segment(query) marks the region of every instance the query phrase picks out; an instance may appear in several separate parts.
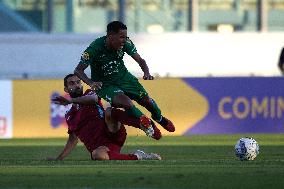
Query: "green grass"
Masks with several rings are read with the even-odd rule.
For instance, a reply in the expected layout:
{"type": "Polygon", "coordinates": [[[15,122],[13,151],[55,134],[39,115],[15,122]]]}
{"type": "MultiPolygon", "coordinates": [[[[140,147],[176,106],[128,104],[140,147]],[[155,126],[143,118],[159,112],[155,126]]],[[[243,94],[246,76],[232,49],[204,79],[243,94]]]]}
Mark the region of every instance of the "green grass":
{"type": "Polygon", "coordinates": [[[161,161],[91,161],[89,155],[85,149],[81,144],[63,161],[44,161],[45,157],[52,156],[56,156],[62,149],[65,144],[66,139],[22,139],[0,140],[0,188],[95,188],[174,188],[244,188],[284,188],[284,135],[252,135],[260,144],[260,155],[253,161],[246,161],[242,162],[236,159],[234,152],[234,146],[237,140],[245,135],[212,135],[210,136],[170,137],[164,137],[159,141],[155,141],[145,137],[129,137],[122,151],[127,154],[141,148],[147,152],[155,152],[160,154],[164,159],[161,161]]]}

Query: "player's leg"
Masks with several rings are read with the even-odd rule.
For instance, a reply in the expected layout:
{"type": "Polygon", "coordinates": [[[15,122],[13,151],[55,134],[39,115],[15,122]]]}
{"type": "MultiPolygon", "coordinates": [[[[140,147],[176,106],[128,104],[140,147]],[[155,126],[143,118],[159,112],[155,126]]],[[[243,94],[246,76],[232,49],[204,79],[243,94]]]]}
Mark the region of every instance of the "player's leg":
{"type": "Polygon", "coordinates": [[[100,147],[96,148],[92,153],[92,159],[97,160],[138,160],[138,158],[136,155],[132,154],[122,154],[120,153],[121,149],[125,142],[127,134],[125,128],[122,124],[117,132],[113,133],[108,130],[105,130],[107,137],[104,141],[100,147]]]}
{"type": "Polygon", "coordinates": [[[110,140],[111,142],[106,145],[108,147],[109,151],[107,151],[109,159],[110,160],[159,160],[161,159],[159,155],[153,153],[147,154],[140,150],[137,150],[135,153],[131,154],[122,154],[120,153],[121,149],[125,142],[127,134],[124,125],[123,126],[122,124],[120,129],[117,133],[113,134],[113,132],[110,136],[110,140]]]}
{"type": "Polygon", "coordinates": [[[152,118],[156,121],[164,128],[168,131],[170,132],[174,132],[175,128],[172,122],[168,119],[163,116],[162,116],[160,108],[158,106],[155,101],[148,96],[148,94],[144,88],[139,82],[137,78],[136,78],[130,74],[129,73],[126,77],[127,79],[124,78],[120,83],[121,88],[127,96],[133,100],[134,100],[139,104],[147,109],[152,114],[152,118]]]}
{"type": "Polygon", "coordinates": [[[135,116],[128,115],[125,111],[111,107],[110,107],[106,109],[105,114],[105,120],[108,127],[108,129],[111,133],[115,133],[120,130],[121,124],[121,123],[125,125],[133,126],[133,127],[141,129],[146,133],[146,135],[151,137],[157,140],[159,140],[162,136],[159,130],[154,130],[154,128],[156,128],[154,124],[150,119],[145,116],[144,115],[139,118],[133,117],[135,116]]]}
{"type": "MultiPolygon", "coordinates": [[[[104,86],[98,93],[98,95],[108,101],[112,106],[120,108],[124,108],[128,115],[133,116],[140,119],[140,129],[142,129],[146,134],[146,135],[151,137],[157,140],[161,138],[161,134],[160,132],[153,122],[142,113],[139,109],[135,107],[132,101],[128,96],[124,94],[124,92],[120,87],[116,86],[104,86]]],[[[124,123],[128,125],[130,124],[126,123],[124,123]]]]}
{"type": "Polygon", "coordinates": [[[94,150],[92,151],[91,156],[93,160],[143,160],[150,160],[155,159],[159,160],[161,159],[159,155],[151,153],[147,154],[140,150],[137,150],[135,153],[131,154],[122,154],[120,153],[121,149],[125,142],[127,134],[126,131],[125,126],[121,125],[119,130],[115,133],[114,133],[109,132],[111,131],[105,130],[107,138],[104,141],[101,145],[94,150]]]}
{"type": "Polygon", "coordinates": [[[94,150],[91,154],[93,160],[138,160],[138,157],[134,154],[121,154],[118,152],[114,150],[109,149],[107,146],[100,146],[94,150]]]}
{"type": "Polygon", "coordinates": [[[104,86],[104,84],[102,88],[99,92],[98,90],[98,95],[102,98],[106,100],[108,102],[114,107],[120,108],[124,108],[126,112],[138,118],[140,118],[143,114],[133,103],[129,97],[125,95],[124,91],[118,87],[116,86],[108,85],[110,86],[104,86]]]}
{"type": "Polygon", "coordinates": [[[160,110],[158,106],[154,100],[147,95],[137,100],[138,104],[139,104],[144,107],[149,111],[152,113],[152,118],[156,121],[164,128],[168,131],[170,132],[174,132],[175,130],[175,128],[173,124],[170,120],[163,116],[162,115],[160,110]]]}
{"type": "Polygon", "coordinates": [[[104,146],[99,146],[99,147],[92,151],[91,156],[93,160],[108,160],[110,159],[108,153],[109,150],[108,147],[104,146]]]}
{"type": "Polygon", "coordinates": [[[137,102],[139,104],[147,109],[152,114],[151,117],[155,120],[159,122],[162,118],[161,110],[160,109],[154,100],[149,97],[148,94],[138,99],[135,99],[137,102]]]}
{"type": "Polygon", "coordinates": [[[117,110],[114,110],[113,115],[119,115],[115,117],[121,121],[123,121],[124,124],[133,126],[137,125],[139,119],[139,128],[143,130],[146,134],[146,135],[155,139],[158,140],[161,138],[161,133],[157,128],[154,123],[137,108],[134,106],[130,98],[123,94],[121,93],[114,96],[113,101],[112,101],[115,107],[123,107],[127,113],[121,112],[117,110]],[[127,103],[123,103],[127,101],[129,101],[127,103]],[[134,116],[131,119],[130,116],[134,116]],[[134,119],[137,118],[136,120],[134,119]]]}
{"type": "Polygon", "coordinates": [[[118,121],[118,119],[114,117],[114,113],[112,113],[112,109],[116,109],[115,108],[109,107],[105,110],[105,120],[107,127],[109,131],[109,132],[114,133],[118,132],[121,127],[121,122],[118,121]]]}
{"type": "Polygon", "coordinates": [[[140,150],[137,150],[135,153],[131,154],[122,154],[116,150],[109,149],[107,146],[99,146],[98,148],[94,150],[91,154],[93,160],[101,160],[99,161],[106,160],[160,160],[162,159],[160,155],[153,153],[146,153],[140,150]]]}
{"type": "Polygon", "coordinates": [[[114,96],[112,100],[112,104],[114,107],[123,108],[124,108],[126,112],[130,115],[132,115],[138,118],[140,118],[143,114],[133,103],[131,99],[126,95],[123,93],[118,93],[118,94],[114,96]]]}
{"type": "MultiPolygon", "coordinates": [[[[129,73],[128,73],[116,83],[118,84],[117,85],[122,92],[123,90],[123,94],[119,94],[114,97],[113,100],[113,104],[117,105],[117,107],[127,107],[126,112],[137,117],[141,117],[143,114],[139,109],[134,106],[132,100],[136,101],[141,98],[148,95],[147,93],[136,77],[129,73]],[[140,114],[136,113],[134,112],[140,112],[140,114]]],[[[158,109],[153,113],[157,113],[157,117],[160,117],[160,110],[158,109]]]]}
{"type": "Polygon", "coordinates": [[[112,160],[138,160],[138,157],[134,154],[122,154],[118,152],[112,151],[108,151],[109,159],[112,160]]]}

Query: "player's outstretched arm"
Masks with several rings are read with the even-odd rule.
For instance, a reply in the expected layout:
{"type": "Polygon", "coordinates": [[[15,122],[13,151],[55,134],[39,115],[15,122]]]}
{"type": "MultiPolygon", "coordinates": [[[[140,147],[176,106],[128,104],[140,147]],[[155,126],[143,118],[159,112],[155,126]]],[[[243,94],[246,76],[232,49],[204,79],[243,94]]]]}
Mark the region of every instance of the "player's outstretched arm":
{"type": "Polygon", "coordinates": [[[79,63],[76,67],[74,71],[74,74],[85,83],[91,87],[91,89],[100,89],[102,85],[102,82],[95,82],[90,79],[85,73],[84,71],[88,66],[87,64],[79,63]]]}
{"type": "Polygon", "coordinates": [[[69,134],[69,137],[65,146],[61,153],[55,158],[53,157],[48,157],[47,160],[62,160],[67,156],[68,156],[73,149],[74,149],[78,142],[78,140],[77,136],[73,133],[69,134]]]}
{"type": "Polygon", "coordinates": [[[70,103],[81,104],[85,105],[89,105],[96,104],[98,101],[98,97],[94,91],[93,94],[90,94],[83,96],[75,98],[71,98],[70,101],[70,103]]]}
{"type": "Polygon", "coordinates": [[[88,95],[80,96],[82,97],[72,98],[68,99],[62,96],[58,96],[51,100],[56,104],[61,105],[67,105],[73,103],[78,104],[89,105],[96,104],[98,101],[98,97],[94,91],[91,92],[93,93],[89,93],[88,95]]]}
{"type": "Polygon", "coordinates": [[[147,67],[146,61],[142,58],[141,57],[138,53],[134,53],[136,54],[132,55],[132,58],[137,62],[144,73],[143,79],[146,80],[152,80],[155,78],[150,74],[149,70],[148,65],[147,67]]]}

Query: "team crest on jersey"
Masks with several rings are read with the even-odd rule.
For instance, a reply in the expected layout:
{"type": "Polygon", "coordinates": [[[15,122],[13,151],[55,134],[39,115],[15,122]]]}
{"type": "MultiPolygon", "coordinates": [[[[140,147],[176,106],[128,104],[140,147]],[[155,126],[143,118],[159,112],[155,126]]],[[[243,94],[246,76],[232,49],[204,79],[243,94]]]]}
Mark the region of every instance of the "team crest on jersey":
{"type": "Polygon", "coordinates": [[[84,52],[82,55],[82,59],[86,61],[90,60],[89,59],[89,53],[88,52],[84,52]]]}

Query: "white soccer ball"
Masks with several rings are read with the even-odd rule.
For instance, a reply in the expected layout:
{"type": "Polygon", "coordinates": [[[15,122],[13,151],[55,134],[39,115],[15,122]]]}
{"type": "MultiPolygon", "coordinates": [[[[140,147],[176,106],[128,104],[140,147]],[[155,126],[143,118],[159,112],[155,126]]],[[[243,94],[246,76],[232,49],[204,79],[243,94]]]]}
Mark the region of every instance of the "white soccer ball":
{"type": "Polygon", "coordinates": [[[236,155],[241,161],[246,160],[254,160],[257,156],[259,153],[259,146],[256,140],[252,138],[246,137],[238,140],[236,145],[235,146],[235,153],[236,155]]]}

